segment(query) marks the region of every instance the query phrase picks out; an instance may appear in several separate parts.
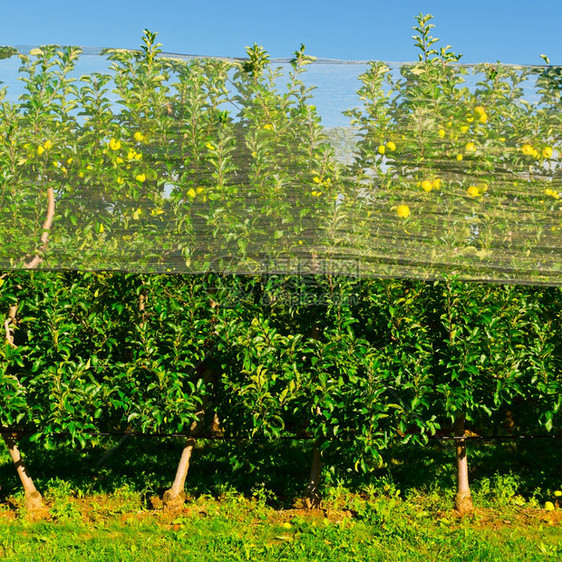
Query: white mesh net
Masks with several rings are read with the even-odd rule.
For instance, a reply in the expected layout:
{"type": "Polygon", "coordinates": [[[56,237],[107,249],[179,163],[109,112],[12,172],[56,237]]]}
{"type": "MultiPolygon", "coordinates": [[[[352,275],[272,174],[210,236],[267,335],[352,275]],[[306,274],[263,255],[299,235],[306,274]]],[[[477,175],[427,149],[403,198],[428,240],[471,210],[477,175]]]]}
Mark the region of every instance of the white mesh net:
{"type": "Polygon", "coordinates": [[[229,60],[165,55],[147,38],[142,51],[92,51],[58,46],[0,51],[0,80],[4,83],[0,100],[0,269],[34,268],[189,273],[333,273],[358,276],[435,278],[446,272],[464,279],[504,282],[561,284],[561,165],[562,119],[560,110],[561,68],[552,66],[460,65],[445,54],[410,64],[315,62],[300,49],[291,61],[272,61],[257,45],[248,50],[248,60],[229,60]]]}

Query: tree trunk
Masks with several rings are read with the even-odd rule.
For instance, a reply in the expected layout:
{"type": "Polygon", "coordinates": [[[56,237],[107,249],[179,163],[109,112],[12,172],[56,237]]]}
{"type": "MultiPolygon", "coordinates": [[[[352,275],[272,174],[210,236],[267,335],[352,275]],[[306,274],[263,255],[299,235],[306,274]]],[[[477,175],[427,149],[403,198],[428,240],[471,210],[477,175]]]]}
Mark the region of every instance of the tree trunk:
{"type": "MultiPolygon", "coordinates": [[[[204,419],[208,398],[204,397],[201,410],[197,414],[197,419],[191,424],[190,431],[180,459],[173,484],[163,495],[164,511],[177,512],[181,510],[185,501],[185,493],[184,488],[187,475],[189,469],[191,456],[196,443],[196,437],[199,433],[204,419]]],[[[215,382],[216,374],[212,369],[202,367],[202,371],[203,379],[207,385],[215,382]]],[[[218,417],[215,412],[211,429],[216,430],[220,428],[218,417]]]]}
{"type": "Polygon", "coordinates": [[[308,509],[316,509],[320,508],[321,502],[321,498],[319,490],[319,486],[322,468],[321,456],[320,451],[316,445],[314,448],[311,467],[310,475],[305,497],[305,503],[308,509]]]}
{"type": "MultiPolygon", "coordinates": [[[[35,487],[33,482],[27,471],[19,450],[17,446],[15,437],[11,434],[2,434],[24,489],[26,497],[26,508],[31,511],[36,511],[42,508],[42,497],[35,487]]],[[[39,252],[28,262],[23,265],[24,269],[36,269],[43,260],[42,253],[46,250],[49,239],[49,233],[53,220],[55,212],[55,197],[53,187],[47,188],[47,215],[43,225],[43,231],[40,238],[40,243],[39,252]]],[[[10,307],[8,317],[4,324],[6,335],[6,343],[12,347],[16,347],[11,327],[16,325],[17,304],[10,307]]]]}
{"type": "Polygon", "coordinates": [[[188,437],[180,459],[174,481],[170,489],[165,492],[163,498],[164,507],[165,511],[175,513],[181,510],[185,501],[185,493],[184,488],[187,475],[189,469],[191,456],[196,443],[195,437],[188,437]]]}
{"type": "Polygon", "coordinates": [[[40,509],[43,507],[41,494],[37,490],[28,472],[16,443],[15,437],[11,434],[3,433],[2,436],[8,448],[11,457],[13,461],[25,492],[26,500],[25,506],[28,511],[35,511],[40,509]]]}
{"type": "Polygon", "coordinates": [[[473,505],[469,486],[467,454],[466,449],[466,440],[457,438],[464,437],[465,431],[465,416],[462,414],[456,417],[454,424],[455,443],[456,453],[457,477],[457,492],[454,499],[455,508],[462,515],[469,513],[473,511],[473,505]]]}
{"type": "MultiPolygon", "coordinates": [[[[14,435],[3,432],[2,437],[6,444],[25,492],[26,500],[26,508],[30,511],[37,511],[43,507],[41,494],[37,490],[28,472],[16,443],[16,439],[14,435]]],[[[6,341],[11,347],[16,348],[12,331],[12,327],[16,325],[17,304],[10,307],[8,317],[4,324],[6,335],[6,341]]]]}

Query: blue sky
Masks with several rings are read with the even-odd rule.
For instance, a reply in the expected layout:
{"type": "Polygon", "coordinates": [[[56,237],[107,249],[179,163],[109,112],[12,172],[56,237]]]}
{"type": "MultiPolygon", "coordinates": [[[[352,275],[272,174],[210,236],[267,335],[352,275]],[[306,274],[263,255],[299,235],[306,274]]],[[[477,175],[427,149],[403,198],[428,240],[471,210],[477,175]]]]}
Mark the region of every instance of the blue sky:
{"type": "Polygon", "coordinates": [[[265,47],[273,57],[287,57],[304,42],[308,53],[319,57],[355,60],[413,61],[418,58],[411,38],[415,15],[420,12],[434,14],[434,35],[463,55],[462,62],[473,63],[483,61],[541,65],[540,53],[548,54],[553,64],[562,64],[562,0],[543,0],[534,3],[527,0],[472,0],[468,3],[449,0],[348,0],[344,2],[325,0],[278,1],[256,0],[151,0],[95,0],[91,2],[55,0],[3,0],[0,5],[0,45],[32,45],[52,43],[99,47],[137,48],[144,28],[157,32],[166,52],[224,56],[243,56],[245,46],[257,43],[265,47]]]}

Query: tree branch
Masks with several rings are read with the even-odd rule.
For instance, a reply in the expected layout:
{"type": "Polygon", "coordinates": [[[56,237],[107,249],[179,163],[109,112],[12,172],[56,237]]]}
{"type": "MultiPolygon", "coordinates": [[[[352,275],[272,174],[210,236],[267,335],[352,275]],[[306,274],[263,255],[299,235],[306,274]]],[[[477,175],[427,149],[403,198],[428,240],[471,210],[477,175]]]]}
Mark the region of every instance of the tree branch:
{"type": "Polygon", "coordinates": [[[16,324],[17,304],[10,306],[8,316],[4,323],[4,327],[6,332],[6,341],[12,348],[16,347],[11,329],[11,326],[16,324]]]}
{"type": "Polygon", "coordinates": [[[40,254],[44,252],[48,243],[48,237],[50,228],[51,228],[55,212],[55,206],[54,191],[52,187],[47,188],[48,203],[47,210],[47,216],[43,226],[43,232],[40,239],[41,245],[39,251],[30,262],[24,265],[24,269],[35,269],[43,260],[40,254]]]}

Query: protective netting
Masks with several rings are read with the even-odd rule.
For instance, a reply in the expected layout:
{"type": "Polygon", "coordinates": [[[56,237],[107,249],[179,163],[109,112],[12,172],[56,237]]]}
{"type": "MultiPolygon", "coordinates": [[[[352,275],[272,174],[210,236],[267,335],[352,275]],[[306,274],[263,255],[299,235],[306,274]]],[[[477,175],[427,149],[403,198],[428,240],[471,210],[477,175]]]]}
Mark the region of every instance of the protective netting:
{"type": "Polygon", "coordinates": [[[212,271],[242,274],[344,274],[358,276],[436,278],[446,273],[466,279],[505,282],[562,284],[561,211],[562,74],[560,66],[522,67],[497,64],[459,65],[445,53],[407,64],[312,61],[301,48],[290,61],[273,61],[256,45],[243,61],[162,55],[149,34],[141,51],[106,50],[98,52],[58,46],[1,51],[0,138],[0,269],[27,268],[192,273],[212,271]]]}

